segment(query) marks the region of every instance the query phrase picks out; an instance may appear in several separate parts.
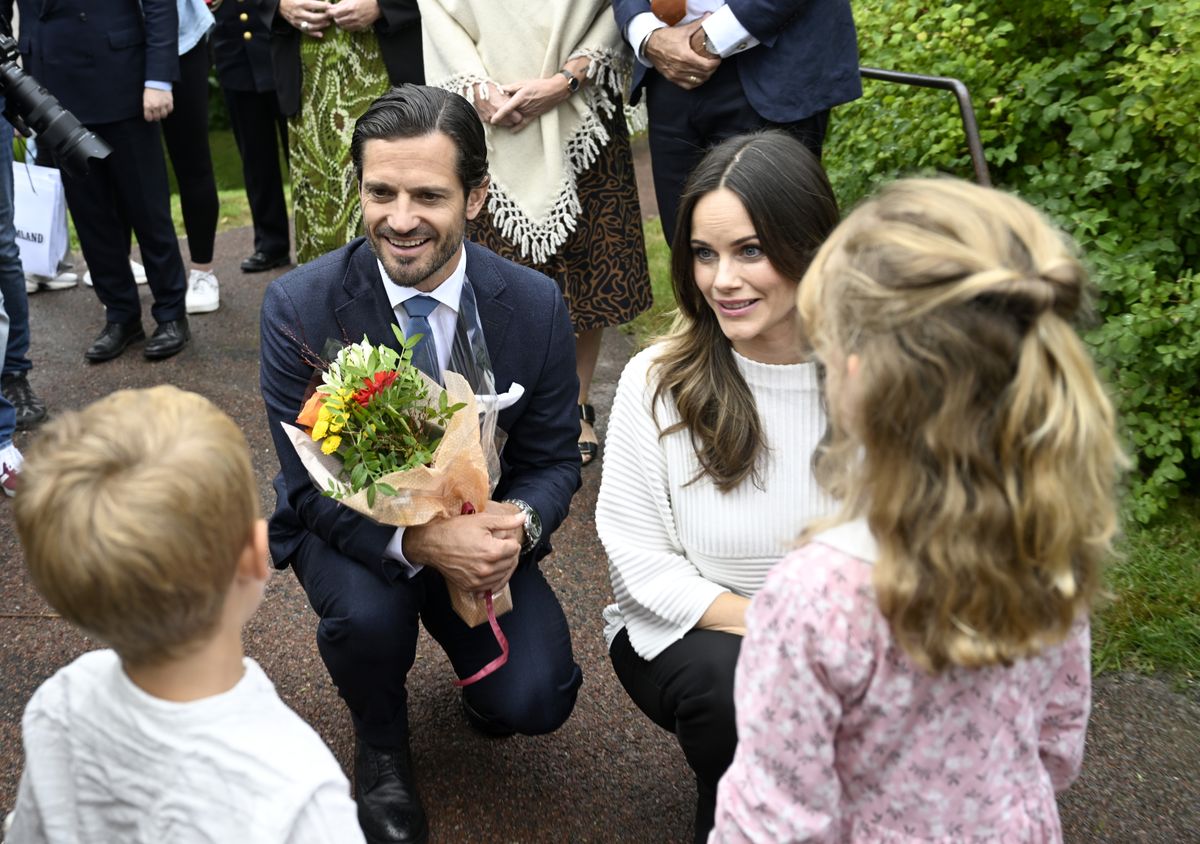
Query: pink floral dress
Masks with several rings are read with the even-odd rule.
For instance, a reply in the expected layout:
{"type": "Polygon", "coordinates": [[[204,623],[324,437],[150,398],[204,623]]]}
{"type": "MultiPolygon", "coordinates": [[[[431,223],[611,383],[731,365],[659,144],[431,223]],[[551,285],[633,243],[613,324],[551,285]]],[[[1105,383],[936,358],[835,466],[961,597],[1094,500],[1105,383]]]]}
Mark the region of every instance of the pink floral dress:
{"type": "Polygon", "coordinates": [[[735,682],[739,742],[734,761],[719,785],[716,824],[710,842],[743,842],[1002,843],[1062,841],[1054,791],[1065,789],[1079,773],[1090,706],[1089,625],[1079,620],[1064,642],[1009,668],[953,669],[934,677],[916,668],[893,640],[875,601],[871,578],[876,546],[864,522],[853,522],[829,530],[779,563],[751,604],[735,682]]]}

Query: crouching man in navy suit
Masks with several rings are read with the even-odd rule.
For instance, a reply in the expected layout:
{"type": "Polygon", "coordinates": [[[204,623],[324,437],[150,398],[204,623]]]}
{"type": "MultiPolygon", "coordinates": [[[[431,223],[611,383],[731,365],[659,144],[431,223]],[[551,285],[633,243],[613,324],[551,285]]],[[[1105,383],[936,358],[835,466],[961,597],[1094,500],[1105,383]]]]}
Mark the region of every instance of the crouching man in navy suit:
{"type": "Polygon", "coordinates": [[[464,240],[464,223],[479,214],[488,189],[485,135],[476,111],[464,98],[439,89],[403,84],[376,100],[356,123],[352,143],[367,236],[280,277],[268,287],[262,311],[261,383],[281,470],[275,481],[277,508],[271,520],[271,552],[278,567],[291,565],[320,619],[317,636],[320,653],[352,715],[358,740],[354,769],[360,820],[368,842],[424,841],[428,827],[412,778],[408,745],[406,676],[413,664],[420,620],[447,653],[459,678],[468,677],[494,658],[499,650],[487,624],[469,629],[451,610],[447,582],[476,593],[510,585],[515,609],[499,618],[512,650],[506,666],[464,689],[463,706],[470,724],[492,735],[549,733],[568,719],[581,681],[562,608],[538,566],[580,483],[574,337],[561,294],[552,280],[464,240]],[[499,485],[484,512],[402,529],[381,526],[320,495],[280,427],[296,418],[314,371],[304,349],[321,351],[328,339],[395,344],[393,323],[408,333],[432,333],[436,366],[448,367],[459,308],[476,306],[499,393],[519,383],[525,394],[497,417],[507,436],[499,485]]]}

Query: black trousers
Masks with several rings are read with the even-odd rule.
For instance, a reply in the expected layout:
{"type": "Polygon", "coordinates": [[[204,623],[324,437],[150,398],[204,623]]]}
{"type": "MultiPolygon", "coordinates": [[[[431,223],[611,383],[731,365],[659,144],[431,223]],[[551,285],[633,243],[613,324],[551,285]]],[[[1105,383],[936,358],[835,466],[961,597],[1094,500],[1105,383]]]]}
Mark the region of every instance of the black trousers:
{"type": "Polygon", "coordinates": [[[696,777],[698,794],[695,822],[695,841],[705,842],[714,824],[717,783],[732,761],[737,742],[733,692],[734,673],[743,637],[728,633],[704,630],[692,630],[650,661],[642,659],[632,647],[627,630],[621,629],[610,649],[610,657],[616,674],[635,704],[659,726],[675,734],[696,777]]]}
{"type": "Polygon", "coordinates": [[[131,232],[136,232],[153,298],[152,316],[160,323],[185,317],[186,275],[170,212],[168,179],[159,126],[140,117],[107,124],[92,124],[87,127],[113,147],[112,155],[102,161],[92,161],[89,174],[81,177],[62,172],[64,190],[85,259],[92,274],[95,293],[106,308],[106,321],[128,323],[141,317],[140,300],[130,266],[131,232]]]}
{"type": "Polygon", "coordinates": [[[281,146],[286,160],[288,153],[286,120],[280,112],[275,92],[238,91],[225,89],[224,94],[232,128],[242,161],[243,176],[253,224],[255,250],[269,256],[286,255],[290,252],[288,216],[284,193],[283,178],[279,161],[281,146]]]}
{"type": "Polygon", "coordinates": [[[645,93],[649,118],[648,137],[655,191],[664,233],[668,246],[672,243],[680,199],[688,176],[710,148],[731,137],[762,128],[780,128],[794,135],[819,159],[830,113],[826,110],[797,122],[781,124],[766,120],[747,102],[737,71],[737,56],[723,60],[711,78],[698,88],[688,91],[680,88],[655,71],[650,71],[645,78],[645,93]]]}
{"type": "MultiPolygon", "coordinates": [[[[310,534],[293,555],[292,566],[320,620],[317,633],[318,649],[339,692],[350,708],[358,737],[376,747],[404,747],[408,739],[406,677],[414,662],[419,631],[418,618],[447,654],[459,678],[470,676],[500,654],[489,624],[469,628],[452,610],[444,578],[427,567],[411,578],[399,573],[390,583],[365,566],[337,552],[310,534]]],[[[569,631],[561,606],[536,564],[524,559],[510,580],[514,609],[498,618],[510,645],[509,661],[494,673],[463,689],[471,708],[490,723],[529,735],[551,732],[565,722],[573,708],[583,676],[573,657],[569,631]]]]}
{"type": "Polygon", "coordinates": [[[181,207],[191,260],[199,264],[211,264],[219,212],[219,203],[208,137],[209,105],[208,76],[212,60],[206,35],[190,50],[179,57],[180,79],[173,84],[173,111],[162,123],[162,130],[179,192],[181,207]]]}

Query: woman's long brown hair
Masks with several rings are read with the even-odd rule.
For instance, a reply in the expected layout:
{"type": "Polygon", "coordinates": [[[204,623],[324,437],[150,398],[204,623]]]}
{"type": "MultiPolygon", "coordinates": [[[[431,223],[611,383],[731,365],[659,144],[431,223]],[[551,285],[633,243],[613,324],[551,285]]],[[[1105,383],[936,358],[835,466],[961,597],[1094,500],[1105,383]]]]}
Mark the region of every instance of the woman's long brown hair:
{"type": "Polygon", "coordinates": [[[697,202],[709,193],[724,188],[734,193],[746,208],[767,259],[781,275],[798,283],[819,247],[838,222],[838,209],[834,193],[818,160],[801,143],[780,129],[732,137],[709,152],[689,177],[679,207],[671,262],[672,278],[678,309],[673,327],[661,341],[663,348],[654,365],[656,380],[655,405],[669,394],[678,410],[680,421],[662,430],[662,437],[683,429],[690,434],[701,468],[700,477],[707,476],[722,492],[732,490],[749,477],[758,482],[758,463],[766,445],[754,398],[736,366],[731,347],[713,311],[696,285],[691,245],[692,217],[697,202]]]}

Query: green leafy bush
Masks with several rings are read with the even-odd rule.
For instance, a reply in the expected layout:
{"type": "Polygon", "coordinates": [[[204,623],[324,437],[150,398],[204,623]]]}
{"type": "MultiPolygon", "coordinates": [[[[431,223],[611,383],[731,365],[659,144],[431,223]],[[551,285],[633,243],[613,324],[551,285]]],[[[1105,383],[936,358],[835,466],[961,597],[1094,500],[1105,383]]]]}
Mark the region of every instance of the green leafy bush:
{"type": "MultiPolygon", "coordinates": [[[[1139,465],[1131,490],[1132,514],[1141,522],[1151,521],[1175,496],[1200,457],[1200,150],[1196,119],[1200,111],[1200,0],[1112,2],[1077,0],[938,4],[911,0],[870,0],[854,4],[863,65],[962,78],[970,89],[994,183],[1027,199],[1058,221],[1081,243],[1100,290],[1099,323],[1086,334],[1119,401],[1127,437],[1139,465]]],[[[950,94],[864,80],[865,98],[835,111],[826,158],[835,186],[847,206],[882,182],[903,174],[939,171],[970,177],[972,172],[956,104],[950,94]]]]}

